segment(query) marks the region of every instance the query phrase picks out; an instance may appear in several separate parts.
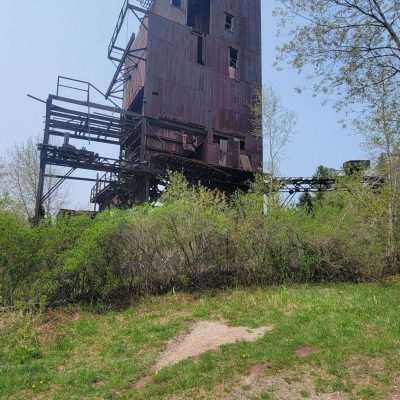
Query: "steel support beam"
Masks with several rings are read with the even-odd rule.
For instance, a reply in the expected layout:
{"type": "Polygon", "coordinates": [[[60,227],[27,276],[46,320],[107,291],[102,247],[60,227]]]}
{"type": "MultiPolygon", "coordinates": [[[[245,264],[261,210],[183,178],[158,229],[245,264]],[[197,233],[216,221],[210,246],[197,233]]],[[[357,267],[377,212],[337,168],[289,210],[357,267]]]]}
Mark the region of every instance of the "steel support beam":
{"type": "MultiPolygon", "coordinates": [[[[67,177],[62,175],[50,174],[46,174],[45,176],[49,178],[60,179],[70,180],[74,181],[91,182],[97,182],[98,180],[94,178],[79,177],[75,177],[69,176],[67,177]]],[[[106,183],[112,183],[112,181],[103,181],[106,183]]]]}
{"type": "MultiPolygon", "coordinates": [[[[46,160],[44,152],[40,150],[40,162],[38,183],[36,197],[35,211],[33,223],[38,224],[43,214],[43,205],[42,201],[44,189],[45,176],[46,170],[46,160]]],[[[48,98],[46,106],[46,116],[44,132],[43,144],[48,146],[49,142],[49,131],[50,111],[52,99],[48,98]]]]}

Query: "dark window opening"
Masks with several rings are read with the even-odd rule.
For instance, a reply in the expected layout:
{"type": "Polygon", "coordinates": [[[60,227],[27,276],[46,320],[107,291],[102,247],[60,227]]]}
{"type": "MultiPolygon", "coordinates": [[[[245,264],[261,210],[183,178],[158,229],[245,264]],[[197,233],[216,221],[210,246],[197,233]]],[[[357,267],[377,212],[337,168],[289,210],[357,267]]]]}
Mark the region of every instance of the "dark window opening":
{"type": "Polygon", "coordinates": [[[209,34],[210,28],[210,0],[188,0],[188,6],[187,25],[191,27],[196,32],[202,34],[209,34]]]}
{"type": "Polygon", "coordinates": [[[228,31],[233,32],[234,30],[234,16],[228,13],[226,13],[225,16],[225,30],[228,31]]]}
{"type": "Polygon", "coordinates": [[[171,3],[174,7],[181,8],[181,0],[171,0],[171,3]]]}
{"type": "Polygon", "coordinates": [[[229,63],[230,67],[237,69],[238,63],[238,50],[231,47],[229,49],[229,63]]]}
{"type": "Polygon", "coordinates": [[[231,79],[235,79],[237,78],[238,62],[239,53],[237,49],[230,47],[229,50],[229,76],[231,79]]]}
{"type": "Polygon", "coordinates": [[[246,150],[246,145],[244,140],[241,140],[240,143],[240,149],[242,150],[246,150]]]}
{"type": "Polygon", "coordinates": [[[197,63],[201,65],[205,65],[205,59],[204,55],[205,51],[204,46],[204,40],[203,36],[198,36],[197,41],[197,63]]]}
{"type": "Polygon", "coordinates": [[[141,114],[143,113],[144,93],[144,87],[142,87],[139,91],[136,96],[132,102],[130,108],[129,106],[129,111],[139,114],[141,114]]]}
{"type": "Polygon", "coordinates": [[[229,141],[227,138],[220,136],[214,135],[213,140],[214,144],[218,144],[219,150],[218,161],[219,165],[223,166],[227,166],[228,162],[228,145],[229,141]]]}

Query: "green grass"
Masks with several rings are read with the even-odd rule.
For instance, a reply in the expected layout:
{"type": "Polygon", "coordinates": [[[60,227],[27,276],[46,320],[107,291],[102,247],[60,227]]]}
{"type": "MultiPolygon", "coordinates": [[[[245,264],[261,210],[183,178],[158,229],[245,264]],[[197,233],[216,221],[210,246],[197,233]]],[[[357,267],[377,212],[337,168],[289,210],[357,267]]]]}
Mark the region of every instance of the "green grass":
{"type": "MultiPolygon", "coordinates": [[[[340,391],[353,398],[370,399],[384,399],[392,385],[400,366],[400,280],[376,284],[312,286],[240,290],[207,294],[195,298],[188,295],[173,295],[148,299],[123,311],[115,311],[99,314],[89,309],[70,308],[38,316],[25,316],[14,314],[0,314],[0,399],[135,399],[192,398],[213,398],[215,387],[231,387],[253,366],[267,361],[273,366],[269,373],[278,375],[288,372],[295,378],[296,371],[310,371],[317,392],[340,391]],[[147,375],[169,340],[188,329],[193,322],[202,319],[223,319],[233,326],[256,327],[273,324],[275,329],[257,342],[223,346],[219,351],[206,353],[195,360],[188,360],[159,372],[149,384],[140,389],[135,389],[135,383],[147,375]],[[313,346],[321,350],[304,359],[297,358],[294,351],[302,346],[313,346]],[[380,368],[368,369],[368,360],[379,360],[380,368]]],[[[266,389],[253,397],[250,388],[246,388],[250,398],[273,399],[275,394],[266,389]]],[[[305,387],[301,392],[306,399],[310,389],[305,387]]]]}

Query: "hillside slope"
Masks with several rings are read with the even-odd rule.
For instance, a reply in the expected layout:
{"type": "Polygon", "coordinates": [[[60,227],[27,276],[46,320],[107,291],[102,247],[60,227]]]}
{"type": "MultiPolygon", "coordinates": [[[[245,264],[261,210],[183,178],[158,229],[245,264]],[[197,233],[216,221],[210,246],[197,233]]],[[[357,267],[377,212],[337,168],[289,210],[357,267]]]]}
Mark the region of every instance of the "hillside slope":
{"type": "Polygon", "coordinates": [[[228,291],[196,296],[186,295],[173,295],[151,298],[124,310],[98,313],[91,309],[74,307],[54,311],[38,316],[23,316],[18,313],[0,313],[0,399],[238,399],[400,399],[400,279],[378,284],[313,286],[228,291]],[[172,340],[185,334],[199,321],[220,321],[232,327],[265,328],[257,341],[229,344],[154,372],[161,354],[172,340]]]}

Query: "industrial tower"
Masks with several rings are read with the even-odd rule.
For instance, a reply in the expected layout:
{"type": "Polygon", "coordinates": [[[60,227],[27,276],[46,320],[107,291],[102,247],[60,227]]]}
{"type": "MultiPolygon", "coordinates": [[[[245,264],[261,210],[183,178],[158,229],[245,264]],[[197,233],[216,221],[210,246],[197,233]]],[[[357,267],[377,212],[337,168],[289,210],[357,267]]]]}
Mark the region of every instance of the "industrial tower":
{"type": "MultiPolygon", "coordinates": [[[[61,97],[59,93],[48,97],[44,142],[40,147],[42,164],[41,173],[43,180],[46,175],[46,165],[60,165],[71,169],[59,181],[74,178],[74,170],[88,169],[106,173],[97,178],[90,199],[102,209],[112,206],[128,206],[134,203],[155,199],[159,193],[159,186],[169,169],[183,172],[190,182],[230,192],[246,187],[262,164],[262,142],[253,132],[251,112],[257,92],[261,87],[261,0],[126,0],[121,10],[108,50],[108,56],[117,66],[109,88],[103,95],[114,105],[95,104],[90,101],[90,90],[98,91],[91,83],[77,82],[87,85],[88,98],[84,101],[61,97]],[[115,160],[106,159],[97,154],[89,154],[70,145],[68,139],[97,141],[119,146],[120,158],[115,160]],[[138,31],[132,34],[127,44],[123,42],[121,33],[130,13],[140,22],[138,31]],[[64,146],[49,145],[51,135],[64,136],[64,146]]],[[[57,92],[63,87],[69,87],[68,79],[60,77],[57,92]]],[[[37,213],[46,194],[39,187],[37,213]]]]}

